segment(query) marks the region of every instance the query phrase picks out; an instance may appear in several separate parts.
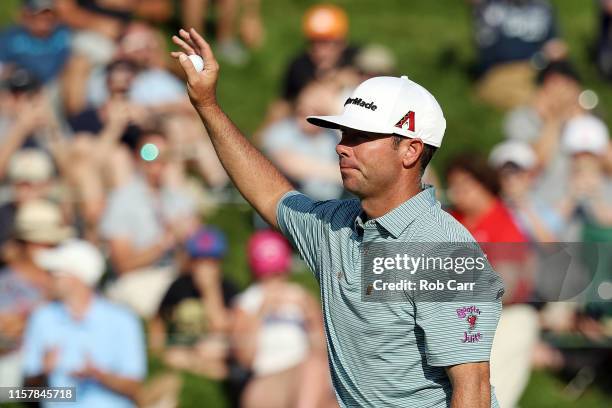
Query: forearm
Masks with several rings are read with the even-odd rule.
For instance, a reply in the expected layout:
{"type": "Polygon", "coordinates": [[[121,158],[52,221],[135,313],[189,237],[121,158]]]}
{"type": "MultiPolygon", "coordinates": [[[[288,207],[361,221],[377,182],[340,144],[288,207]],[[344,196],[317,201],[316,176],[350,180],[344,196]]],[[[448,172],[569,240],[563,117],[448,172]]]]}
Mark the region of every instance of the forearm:
{"type": "Polygon", "coordinates": [[[80,7],[76,2],[76,0],[60,0],[57,5],[57,10],[62,21],[72,28],[79,29],[93,30],[115,38],[119,36],[120,32],[120,23],[115,19],[94,13],[80,7]]]}
{"type": "Polygon", "coordinates": [[[133,400],[136,399],[141,387],[141,382],[137,380],[113,374],[113,373],[97,370],[95,376],[96,380],[105,387],[117,393],[124,395],[133,400]]]}
{"type": "Polygon", "coordinates": [[[0,147],[0,179],[4,178],[10,158],[17,149],[21,146],[28,134],[28,130],[21,123],[15,123],[8,132],[8,134],[0,147]]]}
{"type": "Polygon", "coordinates": [[[446,370],[450,380],[452,388],[451,408],[491,408],[491,392],[489,362],[475,362],[473,363],[465,363],[447,367],[446,370]]]}
{"type": "Polygon", "coordinates": [[[482,382],[478,383],[474,383],[472,387],[453,387],[451,402],[451,408],[490,408],[491,404],[490,385],[487,383],[482,382]]]}
{"type": "Polygon", "coordinates": [[[198,107],[197,110],[209,134],[214,148],[224,168],[237,188],[245,198],[272,226],[277,227],[276,212],[276,205],[278,201],[284,194],[293,188],[288,181],[240,132],[218,105],[205,108],[198,107]]]}
{"type": "Polygon", "coordinates": [[[120,274],[153,264],[164,255],[165,249],[163,245],[159,244],[156,244],[142,250],[133,250],[125,251],[120,254],[112,254],[113,263],[115,267],[120,274]]]}
{"type": "Polygon", "coordinates": [[[541,166],[545,167],[551,159],[552,152],[556,151],[555,149],[558,143],[560,131],[561,131],[561,122],[557,121],[549,121],[544,123],[540,136],[533,146],[541,166]]]}

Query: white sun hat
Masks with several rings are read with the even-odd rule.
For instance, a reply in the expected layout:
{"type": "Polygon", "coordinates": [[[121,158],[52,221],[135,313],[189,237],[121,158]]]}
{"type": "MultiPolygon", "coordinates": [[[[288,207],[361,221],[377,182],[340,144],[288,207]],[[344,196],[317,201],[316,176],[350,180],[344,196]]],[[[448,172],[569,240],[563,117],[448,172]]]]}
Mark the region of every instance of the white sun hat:
{"type": "Polygon", "coordinates": [[[420,85],[410,80],[406,76],[398,77],[381,76],[369,79],[360,84],[344,104],[344,109],[342,115],[328,116],[311,116],[306,119],[311,123],[321,127],[336,129],[347,128],[368,132],[386,134],[393,134],[410,138],[419,138],[426,144],[436,147],[441,145],[446,126],[446,122],[441,107],[431,93],[420,85]]]}
{"type": "Polygon", "coordinates": [[[564,129],[562,137],[562,145],[565,151],[570,154],[587,153],[591,153],[597,155],[605,154],[608,148],[609,142],[609,133],[606,124],[598,118],[592,115],[582,115],[568,121],[564,129]]]}

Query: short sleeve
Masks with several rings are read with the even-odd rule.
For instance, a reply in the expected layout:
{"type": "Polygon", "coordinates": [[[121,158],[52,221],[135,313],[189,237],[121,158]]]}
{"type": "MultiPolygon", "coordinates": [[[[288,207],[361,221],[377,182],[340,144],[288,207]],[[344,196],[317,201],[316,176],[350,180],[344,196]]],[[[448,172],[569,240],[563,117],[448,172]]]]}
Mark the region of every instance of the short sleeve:
{"type": "Polygon", "coordinates": [[[422,329],[427,363],[432,366],[446,366],[474,362],[489,361],[491,350],[496,328],[501,314],[501,301],[477,303],[427,302],[416,304],[416,324],[422,329]]]}
{"type": "Polygon", "coordinates": [[[145,345],[142,325],[138,319],[130,313],[124,318],[121,334],[117,339],[122,345],[116,348],[122,352],[121,362],[117,374],[130,378],[139,380],[145,378],[146,374],[146,358],[145,345]]]}
{"type": "Polygon", "coordinates": [[[315,273],[315,277],[319,277],[318,268],[321,252],[322,242],[325,229],[330,225],[330,220],[334,212],[343,201],[335,200],[316,202],[305,195],[295,191],[290,191],[281,198],[277,206],[277,222],[281,231],[290,241],[298,251],[310,269],[315,273]]]}

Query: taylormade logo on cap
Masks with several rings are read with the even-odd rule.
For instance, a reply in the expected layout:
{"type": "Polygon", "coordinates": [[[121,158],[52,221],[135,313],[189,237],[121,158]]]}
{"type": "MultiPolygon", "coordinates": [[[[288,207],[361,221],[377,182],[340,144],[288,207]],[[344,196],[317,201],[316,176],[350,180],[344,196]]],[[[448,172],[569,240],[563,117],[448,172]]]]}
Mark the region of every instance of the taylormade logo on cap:
{"type": "Polygon", "coordinates": [[[323,127],[336,129],[344,127],[368,132],[386,134],[394,134],[405,137],[421,139],[426,144],[437,147],[441,145],[446,126],[446,122],[442,111],[434,96],[422,86],[410,80],[405,76],[400,77],[375,77],[365,81],[357,87],[349,99],[345,102],[343,114],[334,116],[313,116],[306,118],[310,123],[323,127]]]}
{"type": "Polygon", "coordinates": [[[375,102],[367,102],[367,103],[360,98],[348,98],[345,103],[344,106],[349,105],[347,104],[352,104],[363,107],[367,109],[371,109],[372,111],[376,111],[377,107],[374,103],[375,102]]]}

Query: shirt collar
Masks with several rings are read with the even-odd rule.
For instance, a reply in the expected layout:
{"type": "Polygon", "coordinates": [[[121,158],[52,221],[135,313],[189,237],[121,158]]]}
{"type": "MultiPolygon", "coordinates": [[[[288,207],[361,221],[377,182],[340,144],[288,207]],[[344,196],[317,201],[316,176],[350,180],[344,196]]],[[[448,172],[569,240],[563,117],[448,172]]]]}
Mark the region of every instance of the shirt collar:
{"type": "Polygon", "coordinates": [[[370,223],[375,223],[381,226],[396,239],[400,236],[403,232],[417,217],[421,213],[428,208],[432,207],[436,202],[434,186],[428,185],[424,185],[423,190],[400,205],[382,216],[375,219],[364,222],[366,215],[362,210],[355,220],[355,228],[363,228],[370,223]]]}

